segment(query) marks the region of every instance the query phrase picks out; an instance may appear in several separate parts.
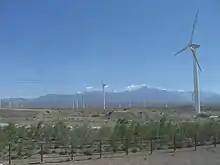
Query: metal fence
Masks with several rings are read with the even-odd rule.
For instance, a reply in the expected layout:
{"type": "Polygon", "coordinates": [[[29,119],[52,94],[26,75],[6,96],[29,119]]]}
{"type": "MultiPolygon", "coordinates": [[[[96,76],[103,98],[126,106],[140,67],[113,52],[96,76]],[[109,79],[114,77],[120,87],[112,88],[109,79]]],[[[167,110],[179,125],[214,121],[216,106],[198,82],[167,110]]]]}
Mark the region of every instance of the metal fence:
{"type": "Polygon", "coordinates": [[[164,137],[166,136],[147,139],[145,138],[139,138],[131,139],[123,138],[115,140],[98,140],[87,143],[83,143],[79,144],[73,141],[72,142],[46,141],[39,141],[41,142],[24,140],[20,142],[14,143],[9,143],[6,148],[5,155],[1,156],[1,159],[8,162],[10,164],[14,164],[14,161],[20,161],[27,160],[28,163],[46,163],[61,162],[77,160],[81,160],[96,159],[108,156],[112,157],[120,155],[127,155],[131,153],[142,152],[147,152],[150,154],[152,154],[154,150],[169,149],[176,151],[176,149],[187,148],[192,147],[195,152],[197,146],[202,145],[210,144],[215,147],[219,143],[214,135],[213,138],[205,144],[199,142],[197,137],[191,138],[181,138],[176,135],[171,138],[164,137]]]}

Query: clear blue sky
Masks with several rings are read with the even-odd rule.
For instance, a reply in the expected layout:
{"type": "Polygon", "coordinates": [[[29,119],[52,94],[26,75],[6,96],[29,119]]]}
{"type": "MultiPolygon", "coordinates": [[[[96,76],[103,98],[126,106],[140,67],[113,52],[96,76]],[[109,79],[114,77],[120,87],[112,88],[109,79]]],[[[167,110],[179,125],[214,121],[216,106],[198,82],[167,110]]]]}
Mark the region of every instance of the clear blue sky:
{"type": "Polygon", "coordinates": [[[178,57],[174,57],[173,54],[186,44],[189,39],[191,28],[197,7],[200,6],[200,13],[194,41],[201,44],[198,54],[201,65],[204,70],[200,75],[200,80],[201,89],[220,92],[220,46],[220,0],[186,0],[182,1],[172,0],[61,0],[6,0],[0,2],[0,72],[1,76],[0,87],[0,97],[32,97],[52,93],[63,93],[70,94],[79,91],[85,90],[86,85],[98,87],[102,78],[109,86],[109,90],[120,89],[131,84],[147,84],[172,89],[192,89],[192,57],[189,51],[178,57]],[[38,80],[38,83],[29,83],[28,80],[38,80]],[[26,83],[21,83],[18,81],[26,81],[26,83]]]}

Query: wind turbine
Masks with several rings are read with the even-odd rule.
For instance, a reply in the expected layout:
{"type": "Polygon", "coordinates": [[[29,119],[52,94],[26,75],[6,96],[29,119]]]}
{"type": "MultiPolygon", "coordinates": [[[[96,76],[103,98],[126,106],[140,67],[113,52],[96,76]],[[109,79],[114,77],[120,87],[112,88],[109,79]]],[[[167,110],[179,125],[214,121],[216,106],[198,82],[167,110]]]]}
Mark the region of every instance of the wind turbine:
{"type": "Polygon", "coordinates": [[[72,105],[72,109],[75,109],[75,100],[73,98],[72,105]]]}
{"type": "MultiPolygon", "coordinates": [[[[95,89],[94,88],[93,86],[86,86],[84,94],[85,94],[84,97],[82,95],[82,100],[84,100],[84,102],[83,107],[88,109],[89,107],[89,99],[87,98],[86,100],[86,94],[88,94],[88,92],[90,92],[95,89]]],[[[87,96],[88,96],[89,95],[87,95],[87,96]]]]}
{"type": "Polygon", "coordinates": [[[79,100],[78,95],[82,93],[83,92],[77,92],[76,95],[76,108],[78,111],[79,107],[79,100]]]}
{"type": "Polygon", "coordinates": [[[105,111],[106,107],[106,100],[105,89],[107,86],[108,85],[102,82],[104,81],[101,81],[102,90],[103,94],[103,107],[105,111]]]}
{"type": "Polygon", "coordinates": [[[128,107],[131,108],[132,106],[132,94],[131,96],[132,87],[134,86],[130,85],[128,86],[127,86],[129,94],[129,96],[128,107]]]}
{"type": "Polygon", "coordinates": [[[12,104],[10,100],[8,105],[9,109],[12,109],[12,104]]]}
{"type": "Polygon", "coordinates": [[[81,94],[82,100],[82,108],[85,109],[86,107],[85,103],[86,105],[85,101],[85,97],[83,93],[81,93],[82,95],[81,94]]]}
{"type": "Polygon", "coordinates": [[[200,113],[200,103],[199,92],[198,75],[198,67],[201,72],[202,70],[198,61],[196,51],[200,46],[201,45],[193,43],[193,40],[195,29],[197,22],[199,11],[198,9],[197,11],[193,25],[193,27],[191,35],[189,42],[186,46],[187,47],[185,47],[175,54],[174,54],[175,56],[178,55],[183,52],[187,50],[188,49],[190,49],[192,53],[193,57],[193,69],[194,85],[194,103],[195,109],[197,113],[200,113]]]}

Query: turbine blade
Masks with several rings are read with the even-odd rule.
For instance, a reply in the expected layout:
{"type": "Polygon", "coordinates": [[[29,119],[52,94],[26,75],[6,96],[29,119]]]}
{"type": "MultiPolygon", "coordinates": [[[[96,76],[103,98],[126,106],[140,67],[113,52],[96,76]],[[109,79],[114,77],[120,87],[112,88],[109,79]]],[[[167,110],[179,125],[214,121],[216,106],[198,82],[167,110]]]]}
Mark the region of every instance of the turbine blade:
{"type": "Polygon", "coordinates": [[[176,56],[186,50],[188,50],[186,49],[190,46],[187,45],[187,46],[176,53],[173,55],[176,56]]]}
{"type": "Polygon", "coordinates": [[[193,41],[193,39],[194,35],[197,22],[199,13],[199,9],[197,9],[197,12],[194,20],[193,27],[190,40],[190,45],[193,41]]]}
{"type": "Polygon", "coordinates": [[[196,57],[195,53],[193,53],[193,56],[200,71],[202,72],[202,70],[200,64],[199,64],[197,56],[196,57]]]}

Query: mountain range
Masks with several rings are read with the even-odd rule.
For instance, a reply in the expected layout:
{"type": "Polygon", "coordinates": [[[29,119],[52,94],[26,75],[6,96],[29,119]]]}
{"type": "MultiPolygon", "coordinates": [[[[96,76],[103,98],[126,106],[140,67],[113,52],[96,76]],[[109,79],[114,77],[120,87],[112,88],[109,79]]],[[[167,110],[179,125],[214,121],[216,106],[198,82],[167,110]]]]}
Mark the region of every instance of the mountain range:
{"type": "MultiPolygon", "coordinates": [[[[174,91],[163,89],[148,87],[144,86],[134,90],[127,90],[119,92],[106,92],[106,105],[110,107],[118,107],[116,106],[125,107],[129,105],[127,104],[132,104],[132,106],[138,106],[157,105],[172,104],[183,105],[188,104],[192,104],[192,91],[174,91]]],[[[100,91],[92,91],[90,92],[86,92],[79,94],[66,95],[56,94],[49,94],[47,95],[29,99],[19,98],[10,98],[1,100],[1,107],[4,108],[53,108],[69,108],[77,105],[77,101],[79,107],[82,107],[82,104],[85,103],[85,106],[93,108],[98,107],[103,107],[103,93],[100,91]]],[[[205,92],[200,92],[200,96],[202,104],[217,104],[220,100],[220,94],[211,92],[205,92]]]]}

